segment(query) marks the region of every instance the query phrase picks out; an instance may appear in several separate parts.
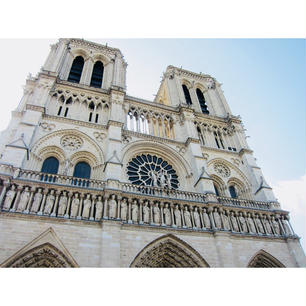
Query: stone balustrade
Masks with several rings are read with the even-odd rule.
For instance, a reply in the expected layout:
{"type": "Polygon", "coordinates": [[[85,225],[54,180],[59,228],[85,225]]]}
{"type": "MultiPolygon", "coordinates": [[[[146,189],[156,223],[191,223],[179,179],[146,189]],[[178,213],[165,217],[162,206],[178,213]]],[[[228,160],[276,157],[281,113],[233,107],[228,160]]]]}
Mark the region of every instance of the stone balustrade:
{"type": "MultiPolygon", "coordinates": [[[[195,193],[185,193],[181,191],[163,190],[156,188],[141,189],[141,187],[130,184],[121,184],[119,189],[98,188],[90,189],[82,185],[70,184],[59,184],[36,175],[33,179],[32,171],[21,171],[20,177],[5,181],[0,197],[1,212],[23,214],[98,222],[102,220],[112,220],[129,224],[153,226],[200,231],[223,231],[248,235],[272,236],[279,237],[295,236],[290,224],[287,211],[264,210],[260,207],[247,208],[248,200],[235,200],[234,205],[226,202],[221,203],[227,199],[218,197],[219,202],[205,201],[204,195],[195,193]],[[27,174],[26,180],[21,179],[27,174]]],[[[52,177],[62,180],[62,175],[52,177]]]]}

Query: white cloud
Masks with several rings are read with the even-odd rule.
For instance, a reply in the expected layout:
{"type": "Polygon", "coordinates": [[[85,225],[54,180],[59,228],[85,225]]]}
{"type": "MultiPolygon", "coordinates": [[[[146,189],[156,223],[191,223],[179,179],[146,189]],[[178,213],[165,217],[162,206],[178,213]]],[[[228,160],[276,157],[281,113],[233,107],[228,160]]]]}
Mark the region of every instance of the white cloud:
{"type": "Polygon", "coordinates": [[[298,179],[294,180],[282,181],[277,182],[273,187],[274,192],[279,201],[281,205],[282,209],[290,211],[290,221],[297,235],[301,237],[301,244],[305,253],[306,249],[306,212],[306,174],[298,179]]]}

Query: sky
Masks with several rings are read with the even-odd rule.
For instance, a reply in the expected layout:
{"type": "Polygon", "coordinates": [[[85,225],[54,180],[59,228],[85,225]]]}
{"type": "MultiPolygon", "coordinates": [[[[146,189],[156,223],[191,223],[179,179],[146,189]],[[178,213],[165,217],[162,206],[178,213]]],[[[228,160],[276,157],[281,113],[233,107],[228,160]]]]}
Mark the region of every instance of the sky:
{"type": "MultiPolygon", "coordinates": [[[[306,250],[306,230],[305,223],[306,215],[305,174],[305,140],[306,62],[306,44],[304,39],[99,39],[85,36],[85,39],[90,40],[120,49],[127,63],[127,94],[153,101],[159,87],[162,75],[168,65],[174,65],[197,73],[201,72],[215,77],[222,84],[222,89],[233,114],[241,116],[248,138],[248,142],[267,181],[272,187],[283,208],[290,211],[292,224],[298,235],[302,237],[302,245],[306,250]]],[[[22,96],[22,88],[29,73],[36,75],[48,55],[50,44],[55,43],[58,39],[1,39],[0,44],[2,57],[6,58],[2,65],[0,80],[4,90],[2,96],[4,103],[0,117],[0,130],[5,129],[10,119],[10,113],[18,104],[22,96]],[[19,56],[21,49],[24,56],[19,56]]]]}

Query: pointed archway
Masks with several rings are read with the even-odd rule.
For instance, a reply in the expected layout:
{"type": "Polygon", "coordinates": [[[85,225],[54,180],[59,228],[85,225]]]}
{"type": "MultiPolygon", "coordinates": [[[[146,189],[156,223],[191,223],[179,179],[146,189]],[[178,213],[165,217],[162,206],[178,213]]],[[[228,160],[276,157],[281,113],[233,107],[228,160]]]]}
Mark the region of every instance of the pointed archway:
{"type": "Polygon", "coordinates": [[[263,250],[261,250],[255,254],[249,262],[248,267],[255,268],[284,268],[285,266],[278,260],[270,254],[263,250]]]}
{"type": "Polygon", "coordinates": [[[173,235],[169,234],[170,235],[163,236],[155,240],[149,244],[141,251],[140,251],[131,264],[130,267],[150,267],[154,268],[165,267],[210,267],[207,263],[201,256],[201,255],[185,242],[178,238],[173,235]]]}
{"type": "Polygon", "coordinates": [[[59,238],[56,234],[52,228],[49,228],[46,230],[2,263],[0,267],[28,267],[32,268],[39,267],[58,267],[56,268],[65,267],[78,267],[77,263],[59,238]]]}
{"type": "Polygon", "coordinates": [[[7,263],[4,267],[19,267],[23,268],[27,267],[32,268],[46,268],[53,267],[57,268],[66,267],[75,267],[75,265],[58,249],[49,243],[45,243],[30,250],[18,257],[13,259],[7,263]]]}

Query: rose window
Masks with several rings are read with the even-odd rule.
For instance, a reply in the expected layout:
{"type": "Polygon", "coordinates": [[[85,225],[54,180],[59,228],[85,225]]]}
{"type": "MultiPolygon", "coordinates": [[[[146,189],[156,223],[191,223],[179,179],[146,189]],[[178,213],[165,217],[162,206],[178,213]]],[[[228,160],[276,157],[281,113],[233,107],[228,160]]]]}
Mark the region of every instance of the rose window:
{"type": "Polygon", "coordinates": [[[169,163],[161,158],[154,155],[148,154],[143,154],[135,157],[128,163],[127,170],[127,174],[130,181],[134,184],[142,186],[148,186],[165,188],[172,189],[177,189],[179,185],[177,173],[169,163]]]}

